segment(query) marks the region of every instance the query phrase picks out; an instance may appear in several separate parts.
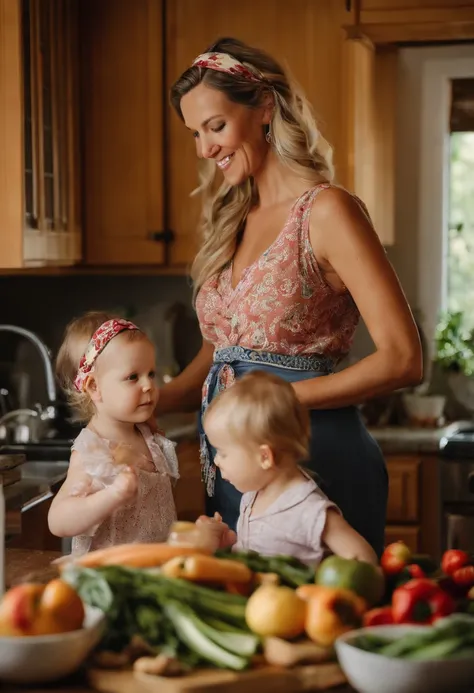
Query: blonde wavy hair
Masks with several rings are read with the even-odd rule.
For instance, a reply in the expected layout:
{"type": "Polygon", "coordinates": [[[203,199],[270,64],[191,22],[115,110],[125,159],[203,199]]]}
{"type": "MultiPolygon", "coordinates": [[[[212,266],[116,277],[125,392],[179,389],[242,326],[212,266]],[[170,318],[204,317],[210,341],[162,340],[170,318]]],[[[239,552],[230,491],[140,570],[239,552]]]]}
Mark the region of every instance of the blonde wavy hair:
{"type": "MultiPolygon", "coordinates": [[[[282,163],[308,183],[308,187],[319,182],[322,178],[329,181],[333,179],[332,151],[330,146],[320,133],[309,103],[300,87],[275,59],[262,50],[249,46],[235,38],[221,38],[204,52],[219,52],[229,54],[259,76],[259,81],[252,81],[239,74],[230,74],[196,66],[189,67],[173,85],[170,93],[172,105],[182,120],[181,98],[200,83],[225,93],[229,100],[253,108],[258,108],[269,94],[273,98],[274,106],[271,124],[272,146],[282,163]]],[[[208,278],[221,270],[232,258],[235,252],[239,233],[251,208],[258,202],[258,193],[252,178],[239,185],[232,186],[225,182],[218,184],[217,167],[213,160],[205,160],[201,162],[200,185],[195,192],[203,195],[201,226],[201,246],[194,260],[191,273],[194,284],[194,297],[208,278]]]]}
{"type": "Polygon", "coordinates": [[[215,397],[209,405],[204,416],[204,426],[211,415],[220,414],[224,416],[226,431],[236,440],[243,444],[268,445],[273,451],[277,461],[282,454],[290,455],[297,464],[306,461],[309,457],[310,433],[310,414],[300,403],[291,384],[279,377],[267,372],[255,370],[245,375],[228,388],[215,397]]]}
{"type": "MultiPolygon", "coordinates": [[[[64,338],[56,359],[56,374],[60,385],[66,396],[73,413],[72,420],[81,423],[88,423],[95,414],[95,407],[88,393],[78,391],[74,384],[80,362],[88,344],[93,335],[102,324],[112,319],[117,319],[122,316],[114,315],[99,311],[93,311],[72,320],[66,327],[64,338]]],[[[138,330],[124,330],[123,334],[128,340],[149,339],[144,332],[138,330]]]]}

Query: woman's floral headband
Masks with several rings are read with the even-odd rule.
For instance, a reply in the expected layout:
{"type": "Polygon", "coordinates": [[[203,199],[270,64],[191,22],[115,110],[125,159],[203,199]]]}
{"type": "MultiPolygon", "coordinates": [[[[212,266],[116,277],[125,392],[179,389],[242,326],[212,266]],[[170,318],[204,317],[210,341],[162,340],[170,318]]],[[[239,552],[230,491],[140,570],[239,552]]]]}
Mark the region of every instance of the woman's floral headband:
{"type": "Polygon", "coordinates": [[[112,319],[103,323],[95,332],[92,336],[81,359],[74,383],[75,388],[80,392],[83,391],[88,377],[93,370],[96,359],[110,341],[117,335],[126,330],[140,330],[133,322],[122,319],[112,319]]]}
{"type": "Polygon", "coordinates": [[[194,66],[211,69],[233,75],[239,75],[251,81],[259,82],[263,81],[258,75],[254,73],[241,62],[230,55],[226,53],[216,52],[211,53],[205,53],[198,56],[191,65],[194,66]]]}

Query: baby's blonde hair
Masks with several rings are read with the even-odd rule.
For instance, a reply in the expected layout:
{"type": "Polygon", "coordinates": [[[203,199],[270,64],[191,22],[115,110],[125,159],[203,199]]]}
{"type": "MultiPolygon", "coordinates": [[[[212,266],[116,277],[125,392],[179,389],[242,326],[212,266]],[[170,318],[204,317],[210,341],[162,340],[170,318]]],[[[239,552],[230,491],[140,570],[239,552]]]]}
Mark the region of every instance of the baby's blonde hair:
{"type": "MultiPolygon", "coordinates": [[[[95,413],[95,407],[88,393],[78,391],[74,384],[80,361],[92,336],[103,323],[121,317],[98,311],[87,313],[83,316],[72,320],[66,327],[64,338],[58,353],[56,361],[56,372],[60,385],[66,396],[73,413],[73,421],[88,423],[95,413]]],[[[142,331],[138,330],[125,330],[120,334],[125,334],[127,340],[149,339],[142,331]]]]}
{"type": "Polygon", "coordinates": [[[222,392],[209,404],[204,419],[204,426],[207,418],[218,413],[226,416],[226,430],[237,440],[259,445],[269,445],[277,459],[283,454],[291,456],[298,462],[303,462],[309,458],[310,426],[309,413],[300,403],[291,384],[279,377],[264,371],[252,371],[238,380],[230,387],[222,392]]]}

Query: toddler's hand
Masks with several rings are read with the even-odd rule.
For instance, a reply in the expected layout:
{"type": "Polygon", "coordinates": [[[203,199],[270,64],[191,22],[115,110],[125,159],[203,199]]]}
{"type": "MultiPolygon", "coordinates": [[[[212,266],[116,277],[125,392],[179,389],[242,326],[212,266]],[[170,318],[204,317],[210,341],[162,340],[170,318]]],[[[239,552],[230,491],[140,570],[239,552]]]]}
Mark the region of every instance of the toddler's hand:
{"type": "Polygon", "coordinates": [[[213,519],[207,516],[200,516],[195,523],[202,526],[209,535],[215,545],[215,549],[229,548],[235,544],[237,539],[236,533],[230,529],[226,523],[222,522],[222,517],[216,512],[213,519]]]}
{"type": "Polygon", "coordinates": [[[118,474],[110,488],[114,493],[119,501],[120,504],[123,504],[134,499],[138,489],[138,481],[136,473],[133,468],[127,467],[118,474]]]}

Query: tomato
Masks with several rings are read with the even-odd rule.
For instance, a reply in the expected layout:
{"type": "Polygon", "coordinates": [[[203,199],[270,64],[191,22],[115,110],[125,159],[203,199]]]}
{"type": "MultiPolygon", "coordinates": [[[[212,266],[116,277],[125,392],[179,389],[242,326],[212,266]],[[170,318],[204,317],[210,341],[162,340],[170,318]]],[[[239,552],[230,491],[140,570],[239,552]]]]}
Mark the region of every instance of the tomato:
{"type": "Polygon", "coordinates": [[[464,567],[470,563],[470,557],[468,553],[464,551],[456,549],[449,549],[443,554],[441,564],[442,571],[447,575],[452,575],[460,568],[464,567]]]}

